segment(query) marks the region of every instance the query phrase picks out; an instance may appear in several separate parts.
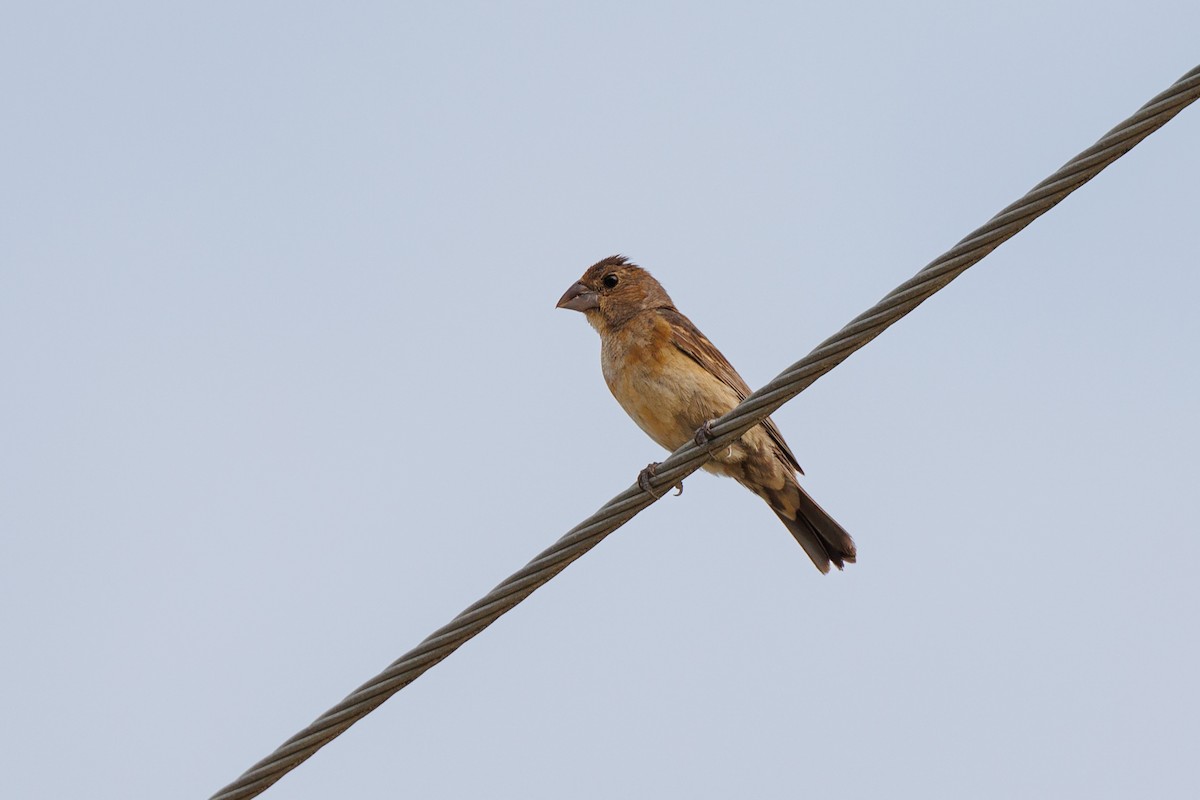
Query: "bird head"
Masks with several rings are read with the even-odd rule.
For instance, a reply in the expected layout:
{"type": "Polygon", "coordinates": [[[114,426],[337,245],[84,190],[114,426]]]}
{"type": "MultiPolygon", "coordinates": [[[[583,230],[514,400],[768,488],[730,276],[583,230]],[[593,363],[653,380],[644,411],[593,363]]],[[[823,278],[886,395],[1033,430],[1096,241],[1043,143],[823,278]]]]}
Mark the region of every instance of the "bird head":
{"type": "Polygon", "coordinates": [[[557,307],[583,312],[593,327],[602,332],[616,328],[640,313],[658,308],[674,308],[671,300],[661,285],[646,271],[622,256],[616,255],[603,259],[587,269],[581,278],[566,291],[557,303],[557,307]]]}

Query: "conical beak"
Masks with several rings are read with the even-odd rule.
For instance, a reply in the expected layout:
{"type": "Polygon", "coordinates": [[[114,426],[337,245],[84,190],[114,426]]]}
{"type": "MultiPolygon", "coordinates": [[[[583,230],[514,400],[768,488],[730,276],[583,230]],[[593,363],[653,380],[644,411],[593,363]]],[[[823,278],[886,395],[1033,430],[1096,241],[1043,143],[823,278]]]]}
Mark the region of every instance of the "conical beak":
{"type": "Polygon", "coordinates": [[[585,311],[599,308],[599,302],[598,293],[590,289],[581,282],[575,282],[562,296],[555,307],[583,312],[585,311]]]}

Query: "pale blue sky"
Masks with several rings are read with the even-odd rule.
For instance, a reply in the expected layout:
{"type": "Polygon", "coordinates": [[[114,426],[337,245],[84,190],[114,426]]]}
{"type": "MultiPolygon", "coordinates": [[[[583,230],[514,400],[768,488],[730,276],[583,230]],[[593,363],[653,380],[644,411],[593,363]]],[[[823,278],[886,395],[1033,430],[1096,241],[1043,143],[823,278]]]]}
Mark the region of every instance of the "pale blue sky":
{"type": "MultiPolygon", "coordinates": [[[[208,797],[621,490],[661,451],[626,418],[602,384],[595,332],[553,303],[590,262],[619,251],[648,267],[754,387],[762,384],[1199,62],[1200,5],[1188,3],[624,4],[41,3],[13,6],[0,26],[0,171],[0,702],[0,797],[208,797]]],[[[730,481],[696,475],[493,626],[269,790],[265,797],[1083,798],[1196,797],[1200,659],[1197,521],[1200,109],[1193,108],[775,415],[818,498],[858,539],[860,564],[823,578],[763,505],[730,481]]]]}

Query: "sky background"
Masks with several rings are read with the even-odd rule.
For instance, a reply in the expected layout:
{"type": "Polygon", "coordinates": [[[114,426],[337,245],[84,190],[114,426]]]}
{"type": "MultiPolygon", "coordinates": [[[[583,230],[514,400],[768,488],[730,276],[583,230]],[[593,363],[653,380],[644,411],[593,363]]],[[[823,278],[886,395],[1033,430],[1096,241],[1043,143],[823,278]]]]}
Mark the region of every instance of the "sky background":
{"type": "MultiPolygon", "coordinates": [[[[574,3],[24,3],[6,9],[0,31],[0,589],[0,795],[10,798],[203,798],[215,792],[619,492],[661,451],[625,417],[601,381],[596,333],[553,303],[592,261],[620,251],[646,267],[757,388],[1200,62],[1200,4],[1181,2],[801,4],[574,3]]],[[[957,797],[1197,797],[1200,712],[1197,560],[1200,110],[1194,107],[774,415],[807,473],[808,490],[856,536],[861,563],[823,578],[763,504],[732,482],[701,474],[648,510],[267,792],[266,798],[957,797]]]]}

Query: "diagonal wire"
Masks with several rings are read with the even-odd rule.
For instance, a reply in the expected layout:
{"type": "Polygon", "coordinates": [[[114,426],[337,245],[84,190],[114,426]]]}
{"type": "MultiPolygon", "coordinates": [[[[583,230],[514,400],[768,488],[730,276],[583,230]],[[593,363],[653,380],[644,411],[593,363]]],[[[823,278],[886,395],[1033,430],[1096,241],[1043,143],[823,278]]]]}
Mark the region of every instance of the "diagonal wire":
{"type": "MultiPolygon", "coordinates": [[[[732,442],[966,270],[1104,169],[1200,97],[1200,69],[1196,67],[1091,146],[904,283],[713,424],[714,439],[703,449],[692,441],[675,451],[659,466],[650,484],[663,492],[699,468],[709,458],[708,453],[732,442]]],[[[210,800],[240,800],[255,797],[402,688],[412,682],[568,566],[656,499],[634,485],[622,492],[478,601],[306,727],[215,795],[210,800]]]]}

